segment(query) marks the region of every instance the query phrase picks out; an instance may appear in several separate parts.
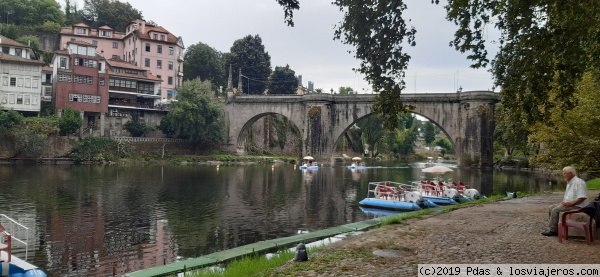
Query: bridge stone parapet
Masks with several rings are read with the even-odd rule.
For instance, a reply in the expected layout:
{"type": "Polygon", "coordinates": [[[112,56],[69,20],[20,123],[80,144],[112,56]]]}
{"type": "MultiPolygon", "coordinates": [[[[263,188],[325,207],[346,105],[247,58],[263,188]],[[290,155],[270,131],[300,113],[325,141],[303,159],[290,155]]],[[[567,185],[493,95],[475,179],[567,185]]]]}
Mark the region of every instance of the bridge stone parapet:
{"type": "MultiPolygon", "coordinates": [[[[227,144],[230,151],[240,154],[244,153],[245,131],[260,118],[269,114],[278,114],[284,116],[297,127],[302,137],[302,155],[310,155],[318,159],[324,159],[333,157],[335,147],[345,132],[357,122],[372,114],[372,106],[375,102],[375,95],[369,94],[338,95],[332,94],[308,94],[306,95],[274,95],[232,96],[228,97],[225,107],[228,125],[227,144]]],[[[414,107],[413,112],[427,118],[440,127],[452,142],[458,158],[459,165],[478,165],[482,167],[491,167],[493,163],[494,106],[500,99],[499,94],[489,91],[469,91],[471,92],[431,94],[402,94],[400,99],[404,103],[414,107]]]]}

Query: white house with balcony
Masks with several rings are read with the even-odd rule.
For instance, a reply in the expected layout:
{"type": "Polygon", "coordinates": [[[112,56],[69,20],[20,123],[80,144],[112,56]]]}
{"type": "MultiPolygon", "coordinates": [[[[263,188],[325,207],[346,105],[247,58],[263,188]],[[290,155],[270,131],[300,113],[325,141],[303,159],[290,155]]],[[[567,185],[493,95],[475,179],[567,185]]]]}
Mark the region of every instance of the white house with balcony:
{"type": "Polygon", "coordinates": [[[7,110],[15,110],[27,114],[39,114],[41,105],[41,74],[43,62],[35,59],[35,56],[31,47],[20,43],[6,37],[0,35],[0,45],[1,49],[0,58],[0,71],[1,75],[0,82],[0,108],[7,110]]]}

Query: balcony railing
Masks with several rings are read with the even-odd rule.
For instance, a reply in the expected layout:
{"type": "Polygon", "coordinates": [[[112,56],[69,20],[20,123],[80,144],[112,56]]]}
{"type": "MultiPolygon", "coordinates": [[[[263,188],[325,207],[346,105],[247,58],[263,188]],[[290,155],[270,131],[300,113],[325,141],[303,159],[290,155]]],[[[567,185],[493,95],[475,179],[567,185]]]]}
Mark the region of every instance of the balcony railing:
{"type": "Polygon", "coordinates": [[[109,107],[121,108],[138,109],[157,110],[164,111],[168,111],[171,105],[159,104],[156,105],[144,103],[135,103],[129,102],[115,101],[109,100],[109,104],[108,102],[109,107]]]}

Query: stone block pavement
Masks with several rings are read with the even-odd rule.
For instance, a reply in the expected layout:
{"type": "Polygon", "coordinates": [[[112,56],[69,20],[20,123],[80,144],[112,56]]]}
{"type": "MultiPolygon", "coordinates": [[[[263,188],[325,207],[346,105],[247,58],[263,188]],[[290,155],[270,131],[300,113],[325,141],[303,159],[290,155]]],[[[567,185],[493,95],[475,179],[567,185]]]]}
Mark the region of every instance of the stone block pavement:
{"type": "MultiPolygon", "coordinates": [[[[318,270],[305,269],[294,273],[295,276],[417,276],[417,264],[600,264],[600,237],[596,237],[592,245],[587,245],[583,237],[572,237],[560,244],[557,237],[545,237],[539,234],[547,229],[548,206],[562,201],[563,192],[553,192],[522,198],[510,199],[475,205],[443,214],[439,214],[420,219],[413,219],[401,224],[390,225],[369,231],[357,236],[350,237],[330,245],[310,256],[316,257],[330,253],[355,253],[362,251],[368,254],[364,258],[346,259],[328,259],[320,264],[318,270]],[[373,254],[381,251],[395,253],[389,257],[381,257],[373,254]]],[[[589,191],[590,199],[594,199],[600,191],[589,191]]],[[[278,276],[277,271],[272,275],[278,276]]]]}

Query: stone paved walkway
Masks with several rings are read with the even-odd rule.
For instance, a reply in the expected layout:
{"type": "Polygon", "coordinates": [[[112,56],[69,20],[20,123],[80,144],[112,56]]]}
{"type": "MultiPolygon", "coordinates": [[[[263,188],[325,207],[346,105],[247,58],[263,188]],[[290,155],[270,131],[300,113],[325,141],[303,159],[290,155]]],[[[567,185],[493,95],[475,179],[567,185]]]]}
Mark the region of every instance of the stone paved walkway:
{"type": "MultiPolygon", "coordinates": [[[[530,197],[512,199],[477,205],[422,219],[411,220],[404,224],[390,225],[369,231],[361,235],[348,238],[328,246],[317,253],[312,253],[302,270],[293,272],[293,276],[417,276],[417,264],[456,264],[569,264],[573,263],[590,264],[600,264],[600,237],[591,245],[586,245],[584,238],[572,238],[559,244],[557,237],[544,237],[540,233],[546,229],[548,205],[561,202],[563,193],[549,193],[530,197]],[[328,259],[324,261],[317,261],[320,255],[340,253],[357,253],[361,251],[366,254],[364,258],[344,259],[328,259]],[[371,254],[375,251],[388,251],[399,254],[394,257],[381,257],[371,254]],[[319,262],[318,268],[311,268],[310,262],[319,262]]],[[[590,199],[595,198],[600,191],[589,191],[590,199]]],[[[286,266],[281,268],[283,275],[291,275],[285,270],[286,266]]],[[[338,255],[343,258],[348,255],[338,255]]]]}

